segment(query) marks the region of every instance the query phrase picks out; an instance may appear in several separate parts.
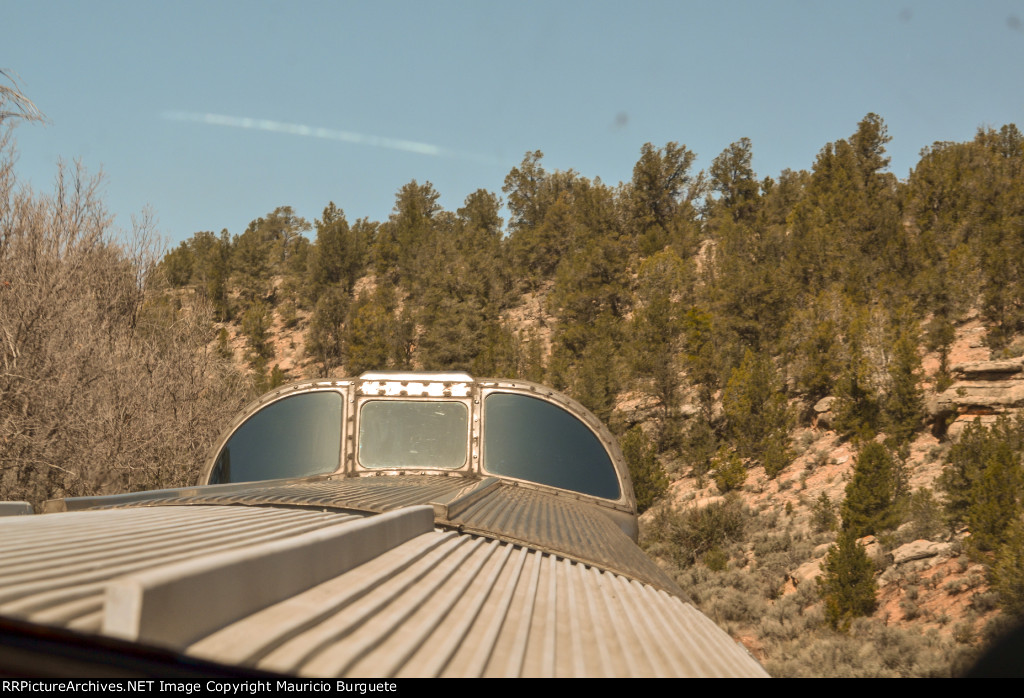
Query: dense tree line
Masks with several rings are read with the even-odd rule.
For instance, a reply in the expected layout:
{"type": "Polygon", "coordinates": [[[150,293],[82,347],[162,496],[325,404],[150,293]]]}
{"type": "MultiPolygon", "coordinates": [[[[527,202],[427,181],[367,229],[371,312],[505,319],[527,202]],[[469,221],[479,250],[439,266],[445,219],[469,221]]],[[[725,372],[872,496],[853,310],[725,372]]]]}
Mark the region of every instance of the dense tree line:
{"type": "Polygon", "coordinates": [[[922,422],[920,345],[947,355],[954,323],[974,306],[989,320],[988,342],[999,352],[1024,325],[1021,261],[1024,257],[1024,139],[1014,125],[981,130],[971,143],[935,143],[904,182],[887,172],[889,137],[882,117],[868,113],[851,136],[825,145],[809,170],[759,178],[752,168],[753,143],[744,137],[716,156],[707,172],[693,172],[696,155],[680,143],[644,144],[630,181],[614,187],[571,171],[547,171],[541,151],[531,152],[506,176],[503,195],[476,190],[455,213],[443,210],[432,184],[412,181],[397,191],[393,213],[385,222],[350,221],[332,202],[312,227],[285,206],[253,221],[241,235],[198,233],[167,255],[161,265],[171,286],[191,286],[212,303],[219,319],[241,321],[252,366],[260,373],[273,362],[274,350],[262,338],[270,314],[287,322],[299,312],[310,313],[306,354],[321,375],[371,367],[449,369],[537,378],[568,391],[606,420],[626,418],[614,409],[621,394],[631,391],[647,394],[655,407],[653,436],[660,452],[674,453],[702,474],[722,446],[775,474],[787,463],[789,430],[803,405],[828,395],[836,397],[836,424],[843,433],[864,442],[883,432],[891,449],[901,449],[922,422]],[[526,326],[508,319],[527,294],[543,298],[543,316],[526,326]],[[316,228],[312,242],[302,234],[316,228]]]}
{"type": "MultiPolygon", "coordinates": [[[[528,377],[567,391],[628,438],[632,466],[645,504],[665,488],[650,458],[701,478],[712,474],[724,491],[742,485],[746,469],[759,464],[773,478],[792,461],[790,433],[821,397],[832,396],[835,428],[862,448],[857,473],[841,508],[844,549],[829,564],[855,559],[848,538],[891,530],[910,504],[897,475],[910,440],[924,425],[923,379],[941,387],[949,383],[947,359],[954,327],[971,309],[979,309],[988,326],[987,341],[997,355],[1015,351],[1010,340],[1024,329],[1024,138],[1014,125],[981,130],[970,143],[934,143],[903,182],[887,171],[887,129],[881,117],[868,113],[850,136],[825,145],[808,170],[760,178],[752,168],[754,143],[743,137],[714,158],[707,171],[694,172],[696,154],[678,142],[643,145],[630,180],[613,187],[575,172],[546,170],[541,151],[529,152],[505,179],[502,195],[476,190],[456,212],[443,210],[432,184],[412,181],[397,192],[389,220],[350,222],[333,203],[313,225],[316,239],[305,243],[307,224],[285,207],[254,221],[242,235],[199,233],[166,257],[162,265],[171,284],[194,287],[212,303],[221,320],[237,319],[248,339],[251,365],[262,376],[274,357],[262,338],[267,314],[310,313],[305,352],[317,374],[352,374],[371,368],[465,369],[476,374],[528,377]],[[922,376],[921,347],[940,353],[939,374],[922,376]],[[512,319],[531,297],[542,312],[525,321],[512,319]],[[624,396],[640,397],[644,410],[619,410],[624,396]]],[[[958,500],[998,475],[964,469],[955,451],[952,465],[960,481],[947,485],[951,521],[968,519],[958,500]]],[[[991,550],[1007,542],[1008,522],[1021,518],[1018,495],[1000,516],[999,537],[977,541],[991,550]]],[[[983,532],[993,527],[974,514],[971,524],[983,532]]]]}

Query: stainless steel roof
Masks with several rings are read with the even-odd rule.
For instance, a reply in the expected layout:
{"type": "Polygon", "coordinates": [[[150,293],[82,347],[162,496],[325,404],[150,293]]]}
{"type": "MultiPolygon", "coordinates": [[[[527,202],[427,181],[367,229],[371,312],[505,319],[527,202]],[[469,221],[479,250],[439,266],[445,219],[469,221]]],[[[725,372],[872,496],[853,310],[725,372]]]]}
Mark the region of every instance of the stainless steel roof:
{"type": "Polygon", "coordinates": [[[349,478],[338,476],[318,481],[255,483],[248,485],[216,486],[65,501],[68,507],[91,507],[220,504],[277,505],[325,508],[374,513],[379,513],[413,505],[433,504],[436,524],[509,542],[523,544],[630,577],[678,595],[683,594],[675,582],[645,555],[611,518],[616,512],[603,510],[586,500],[576,500],[565,494],[556,494],[490,478],[484,480],[428,475],[381,475],[349,478]]]}
{"type": "MultiPolygon", "coordinates": [[[[687,603],[653,586],[546,552],[479,535],[434,528],[434,508],[414,505],[370,516],[270,506],[193,506],[138,507],[0,519],[0,614],[160,645],[216,661],[311,676],[761,676],[765,671],[731,638],[687,603]]],[[[497,504],[484,503],[475,515],[499,516],[497,504]]]]}

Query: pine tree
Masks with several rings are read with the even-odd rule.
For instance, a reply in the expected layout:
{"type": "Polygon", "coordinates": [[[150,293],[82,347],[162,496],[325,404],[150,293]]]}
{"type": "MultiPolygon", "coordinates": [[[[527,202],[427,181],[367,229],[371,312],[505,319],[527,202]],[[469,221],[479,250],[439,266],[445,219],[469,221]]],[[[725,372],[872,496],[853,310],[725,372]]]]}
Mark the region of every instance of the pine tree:
{"type": "Polygon", "coordinates": [[[852,531],[847,530],[841,533],[836,543],[829,549],[822,567],[823,574],[818,580],[819,593],[824,600],[826,620],[833,629],[845,632],[854,618],[871,614],[875,611],[877,587],[874,580],[874,566],[852,531]]]}
{"type": "Polygon", "coordinates": [[[250,351],[250,364],[256,367],[259,362],[260,367],[265,366],[266,361],[274,356],[274,347],[270,337],[270,331],[272,320],[270,308],[263,301],[255,301],[248,309],[242,317],[242,333],[246,336],[250,351]]]}
{"type": "Polygon", "coordinates": [[[910,439],[920,423],[923,412],[923,394],[919,385],[921,361],[918,351],[916,324],[912,320],[906,319],[898,323],[892,348],[892,359],[888,368],[888,391],[884,403],[884,415],[891,442],[896,447],[902,446],[910,439]]]}
{"type": "Polygon", "coordinates": [[[898,514],[896,504],[898,489],[898,481],[896,465],[886,447],[876,442],[866,443],[858,455],[853,477],[846,489],[846,498],[842,507],[843,530],[858,538],[893,528],[898,524],[898,514]]]}
{"type": "Polygon", "coordinates": [[[378,370],[395,367],[391,338],[395,332],[394,299],[388,287],[380,286],[374,293],[364,292],[351,304],[345,323],[345,364],[348,372],[354,376],[368,370],[378,370]]]}
{"type": "Polygon", "coordinates": [[[813,529],[817,532],[821,532],[833,530],[837,529],[837,517],[834,505],[825,492],[821,492],[812,509],[811,521],[813,529]]]}
{"type": "Polygon", "coordinates": [[[658,462],[654,451],[641,427],[637,425],[628,431],[621,441],[622,452],[627,462],[637,502],[637,513],[642,513],[651,507],[655,501],[667,492],[669,480],[658,462]]]}
{"type": "Polygon", "coordinates": [[[769,477],[775,477],[789,462],[789,431],[792,421],[787,401],[781,390],[781,383],[769,358],[758,356],[748,349],[741,364],[733,371],[722,397],[723,409],[727,424],[728,433],[735,443],[740,456],[757,459],[764,466],[769,477]]]}
{"type": "Polygon", "coordinates": [[[1005,542],[1010,525],[1021,512],[1018,500],[1022,486],[1019,459],[1007,442],[999,441],[992,444],[991,451],[985,459],[981,473],[972,484],[969,493],[970,502],[966,517],[971,533],[971,546],[984,551],[993,550],[1005,542]]]}
{"type": "Polygon", "coordinates": [[[1020,506],[1019,498],[1024,478],[1021,468],[1020,454],[1024,449],[1024,419],[1018,418],[1015,422],[1003,417],[989,428],[984,426],[977,420],[966,428],[949,452],[949,459],[939,480],[939,486],[945,494],[947,520],[952,528],[965,524],[971,528],[973,544],[983,550],[991,550],[1003,541],[1007,527],[1020,506]]]}
{"type": "Polygon", "coordinates": [[[757,202],[759,195],[759,183],[752,168],[752,145],[749,138],[743,138],[731,145],[713,160],[710,170],[711,187],[722,196],[716,204],[723,209],[736,221],[752,219],[756,213],[757,202]]]}
{"type": "Polygon", "coordinates": [[[631,361],[634,373],[650,382],[645,383],[646,390],[658,400],[661,414],[661,431],[665,431],[678,410],[678,391],[681,384],[679,365],[676,358],[680,349],[683,326],[678,300],[685,283],[685,263],[671,250],[664,250],[644,261],[638,274],[637,305],[631,325],[631,361]]]}
{"type": "Polygon", "coordinates": [[[653,254],[672,244],[682,257],[691,255],[696,229],[696,210],[693,204],[701,195],[705,188],[703,173],[692,175],[690,169],[697,156],[684,145],[670,142],[658,150],[649,142],[642,147],[640,158],[633,169],[633,176],[628,194],[631,233],[638,251],[645,256],[653,254]]]}
{"type": "Polygon", "coordinates": [[[322,376],[327,377],[332,369],[341,364],[344,354],[344,337],[343,326],[349,307],[350,299],[343,287],[335,286],[327,289],[318,299],[307,331],[306,352],[315,357],[321,366],[322,376]]]}
{"type": "Polygon", "coordinates": [[[317,234],[312,262],[309,266],[311,300],[315,302],[327,288],[341,284],[347,292],[351,292],[357,267],[356,250],[352,249],[352,234],[343,211],[339,209],[331,202],[324,210],[321,218],[315,222],[317,234]]]}
{"type": "Polygon", "coordinates": [[[1024,519],[1019,514],[1006,531],[1006,541],[997,549],[991,573],[993,586],[999,595],[1004,610],[1011,615],[1024,618],[1024,519]]]}

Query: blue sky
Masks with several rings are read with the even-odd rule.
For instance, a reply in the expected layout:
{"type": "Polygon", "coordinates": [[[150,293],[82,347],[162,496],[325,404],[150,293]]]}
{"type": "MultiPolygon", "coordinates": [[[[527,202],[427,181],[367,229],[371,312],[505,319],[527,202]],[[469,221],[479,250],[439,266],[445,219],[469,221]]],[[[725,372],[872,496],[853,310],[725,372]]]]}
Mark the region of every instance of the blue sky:
{"type": "Polygon", "coordinates": [[[409,180],[433,182],[445,207],[454,210],[477,187],[499,193],[505,176],[527,151],[543,150],[547,169],[571,169],[612,184],[628,180],[643,143],[677,141],[698,153],[701,169],[733,141],[750,137],[759,176],[810,167],[822,145],[851,134],[864,114],[878,112],[889,126],[891,171],[905,178],[922,148],[937,140],[968,141],[980,126],[1024,125],[1024,2],[735,2],[489,2],[152,2],[3,0],[0,67],[12,71],[51,123],[18,125],[19,177],[40,192],[51,187],[58,159],[80,159],[91,172],[104,171],[106,202],[122,228],[148,205],[171,244],[202,230],[242,232],[249,221],[285,204],[312,222],[332,200],[354,218],[387,219],[397,190],[409,180]]]}

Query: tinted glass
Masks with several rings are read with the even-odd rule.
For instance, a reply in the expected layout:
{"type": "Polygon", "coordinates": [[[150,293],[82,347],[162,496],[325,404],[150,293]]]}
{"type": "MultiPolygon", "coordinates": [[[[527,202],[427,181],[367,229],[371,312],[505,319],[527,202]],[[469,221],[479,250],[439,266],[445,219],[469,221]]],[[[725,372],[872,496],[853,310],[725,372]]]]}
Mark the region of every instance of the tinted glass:
{"type": "Polygon", "coordinates": [[[365,403],[361,408],[358,445],[360,465],[369,468],[459,468],[466,464],[468,436],[468,408],[460,402],[373,400],[365,403]]]}
{"type": "Polygon", "coordinates": [[[495,393],[485,399],[484,468],[492,474],[508,476],[609,499],[619,499],[620,491],[617,475],[607,452],[595,434],[582,422],[570,413],[551,403],[523,395],[495,393]]]}
{"type": "Polygon", "coordinates": [[[210,483],[243,482],[331,473],[339,469],[340,457],[343,397],[335,392],[313,392],[289,397],[273,403],[251,417],[236,431],[220,454],[210,478],[210,483]]]}

